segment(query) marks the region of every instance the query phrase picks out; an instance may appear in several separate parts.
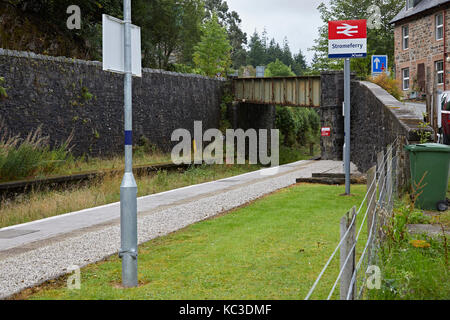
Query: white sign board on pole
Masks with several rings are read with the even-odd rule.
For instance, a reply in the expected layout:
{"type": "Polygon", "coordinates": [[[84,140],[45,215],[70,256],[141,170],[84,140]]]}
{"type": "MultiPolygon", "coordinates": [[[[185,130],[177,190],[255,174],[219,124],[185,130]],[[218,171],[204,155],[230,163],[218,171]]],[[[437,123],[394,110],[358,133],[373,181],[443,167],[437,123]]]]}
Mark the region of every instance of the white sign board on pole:
{"type": "MultiPolygon", "coordinates": [[[[103,14],[103,70],[112,72],[123,73],[125,72],[124,61],[124,23],[122,20],[103,14]]],[[[142,67],[141,62],[142,58],[141,53],[141,31],[139,27],[131,25],[132,59],[132,72],[133,76],[142,77],[142,67]]]]}

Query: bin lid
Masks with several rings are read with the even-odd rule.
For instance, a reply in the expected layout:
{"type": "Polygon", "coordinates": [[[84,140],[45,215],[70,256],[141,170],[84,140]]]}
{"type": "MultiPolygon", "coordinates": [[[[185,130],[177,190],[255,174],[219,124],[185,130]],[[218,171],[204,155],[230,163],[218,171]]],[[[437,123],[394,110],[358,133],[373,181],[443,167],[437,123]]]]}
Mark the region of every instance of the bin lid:
{"type": "Polygon", "coordinates": [[[409,145],[405,146],[405,149],[409,151],[416,152],[450,152],[450,146],[442,144],[434,143],[423,143],[425,144],[409,145]]]}

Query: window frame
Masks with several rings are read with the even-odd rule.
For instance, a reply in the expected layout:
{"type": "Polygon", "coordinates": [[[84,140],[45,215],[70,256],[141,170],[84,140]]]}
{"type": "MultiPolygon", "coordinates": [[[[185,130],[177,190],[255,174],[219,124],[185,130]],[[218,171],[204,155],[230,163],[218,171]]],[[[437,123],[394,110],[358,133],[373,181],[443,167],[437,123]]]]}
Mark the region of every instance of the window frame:
{"type": "Polygon", "coordinates": [[[443,39],[444,25],[443,14],[444,13],[439,13],[435,15],[435,37],[436,41],[444,40],[443,39]],[[442,24],[438,24],[438,20],[439,16],[442,20],[442,24]],[[442,37],[438,38],[438,30],[442,31],[441,32],[441,36],[442,37]]]}
{"type": "Polygon", "coordinates": [[[435,71],[437,75],[437,85],[443,85],[444,83],[444,65],[443,60],[437,60],[439,61],[435,61],[435,71]],[[438,70],[438,65],[441,65],[442,69],[440,70],[438,70]],[[440,75],[442,79],[442,82],[440,82],[440,75]]]}
{"type": "Polygon", "coordinates": [[[408,50],[409,48],[409,25],[405,25],[403,26],[402,27],[402,49],[404,50],[408,50]],[[407,31],[405,36],[405,30],[407,31]]]}
{"type": "Polygon", "coordinates": [[[405,91],[409,90],[410,88],[410,76],[409,67],[405,68],[404,68],[401,70],[402,74],[402,90],[405,91]],[[407,77],[405,77],[405,71],[409,72],[407,77]],[[407,81],[407,87],[405,87],[405,81],[407,81]]]}
{"type": "Polygon", "coordinates": [[[406,0],[406,9],[407,11],[413,8],[414,8],[414,0],[406,0]]]}

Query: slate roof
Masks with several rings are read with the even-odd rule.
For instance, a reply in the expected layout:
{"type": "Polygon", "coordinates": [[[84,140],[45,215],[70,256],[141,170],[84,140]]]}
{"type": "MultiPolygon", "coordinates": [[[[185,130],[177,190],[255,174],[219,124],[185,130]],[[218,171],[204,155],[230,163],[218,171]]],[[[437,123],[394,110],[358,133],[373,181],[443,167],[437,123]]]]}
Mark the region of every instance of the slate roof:
{"type": "Polygon", "coordinates": [[[406,10],[406,4],[399,13],[395,16],[393,20],[390,21],[391,24],[412,16],[430,9],[444,4],[450,2],[450,0],[421,0],[417,1],[418,0],[415,1],[415,5],[412,9],[406,10]]]}

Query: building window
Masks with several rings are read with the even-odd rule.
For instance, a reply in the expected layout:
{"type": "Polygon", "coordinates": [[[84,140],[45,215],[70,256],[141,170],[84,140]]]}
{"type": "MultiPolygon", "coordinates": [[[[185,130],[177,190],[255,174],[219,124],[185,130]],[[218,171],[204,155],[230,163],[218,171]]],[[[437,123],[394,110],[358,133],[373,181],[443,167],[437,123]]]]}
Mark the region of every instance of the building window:
{"type": "Polygon", "coordinates": [[[403,82],[402,80],[403,86],[403,90],[409,90],[409,82],[410,84],[409,77],[409,68],[404,68],[406,69],[402,69],[402,76],[403,82]]]}
{"type": "Polygon", "coordinates": [[[402,29],[402,36],[403,50],[405,50],[409,48],[409,27],[407,26],[403,26],[402,29]]]}
{"type": "Polygon", "coordinates": [[[436,27],[435,31],[436,35],[436,40],[442,40],[443,38],[443,15],[442,13],[435,15],[435,21],[436,27]]]}
{"type": "Polygon", "coordinates": [[[444,83],[444,75],[443,64],[443,60],[440,60],[435,62],[435,68],[437,76],[437,84],[440,85],[444,83]]]}
{"type": "Polygon", "coordinates": [[[406,0],[406,10],[412,9],[414,6],[414,0],[406,0]]]}

